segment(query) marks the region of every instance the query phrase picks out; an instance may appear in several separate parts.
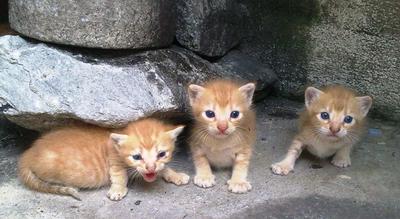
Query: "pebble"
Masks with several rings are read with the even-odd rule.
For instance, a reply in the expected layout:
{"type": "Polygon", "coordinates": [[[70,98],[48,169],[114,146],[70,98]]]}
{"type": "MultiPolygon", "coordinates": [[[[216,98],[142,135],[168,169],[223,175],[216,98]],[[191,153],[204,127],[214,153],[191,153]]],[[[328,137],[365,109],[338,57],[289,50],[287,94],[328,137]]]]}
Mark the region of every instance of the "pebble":
{"type": "Polygon", "coordinates": [[[382,133],[381,129],[375,128],[371,128],[369,129],[368,130],[368,135],[374,137],[379,137],[383,134],[382,133]]]}
{"type": "Polygon", "coordinates": [[[351,179],[351,177],[346,175],[338,175],[339,178],[346,179],[351,179]]]}

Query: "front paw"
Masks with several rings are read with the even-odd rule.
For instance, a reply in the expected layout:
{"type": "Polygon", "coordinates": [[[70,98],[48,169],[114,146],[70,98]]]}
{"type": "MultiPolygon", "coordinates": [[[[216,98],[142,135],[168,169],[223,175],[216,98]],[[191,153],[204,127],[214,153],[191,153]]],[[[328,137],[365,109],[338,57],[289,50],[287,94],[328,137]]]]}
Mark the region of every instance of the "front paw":
{"type": "Polygon", "coordinates": [[[209,175],[196,175],[194,178],[194,184],[200,187],[205,188],[211,187],[215,185],[215,176],[211,174],[209,175]]]}
{"type": "Polygon", "coordinates": [[[173,175],[169,175],[164,177],[165,181],[172,183],[176,185],[183,185],[188,184],[190,178],[189,175],[188,175],[184,173],[177,173],[173,175]]]}
{"type": "Polygon", "coordinates": [[[110,199],[114,201],[118,201],[125,197],[128,191],[128,189],[127,187],[119,186],[111,186],[110,190],[108,191],[107,195],[109,198],[110,199]]]}
{"type": "Polygon", "coordinates": [[[271,169],[274,174],[281,175],[287,175],[293,170],[293,166],[285,162],[279,162],[271,165],[271,169]]]}
{"type": "Polygon", "coordinates": [[[350,157],[341,158],[343,157],[341,157],[339,158],[335,156],[332,160],[331,163],[335,166],[342,168],[343,168],[347,167],[351,165],[351,161],[350,157]]]}
{"type": "Polygon", "coordinates": [[[234,193],[245,193],[251,190],[251,185],[248,181],[244,180],[233,180],[231,179],[227,181],[228,186],[228,190],[234,193]]]}

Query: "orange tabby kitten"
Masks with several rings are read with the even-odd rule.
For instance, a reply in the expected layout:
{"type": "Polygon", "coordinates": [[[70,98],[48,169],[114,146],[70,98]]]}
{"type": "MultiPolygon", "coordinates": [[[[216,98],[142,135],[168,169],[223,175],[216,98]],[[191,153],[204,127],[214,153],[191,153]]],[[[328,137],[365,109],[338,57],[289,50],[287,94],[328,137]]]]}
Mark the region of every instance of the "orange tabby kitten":
{"type": "Polygon", "coordinates": [[[217,167],[229,167],[233,166],[233,171],[231,179],[227,181],[229,191],[236,193],[243,193],[250,190],[251,186],[247,179],[248,168],[252,151],[252,147],[255,141],[256,132],[255,127],[255,113],[251,110],[252,99],[255,88],[255,84],[251,83],[241,86],[229,81],[218,80],[210,82],[204,87],[193,84],[189,86],[189,97],[192,108],[192,112],[196,121],[189,141],[196,171],[194,182],[197,186],[205,188],[215,185],[215,178],[210,167],[210,164],[217,167]]]}
{"type": "Polygon", "coordinates": [[[113,130],[118,133],[113,133],[108,129],[82,124],[63,128],[49,132],[36,141],[31,148],[24,152],[19,162],[19,175],[23,183],[30,188],[38,191],[72,196],[79,200],[77,188],[96,188],[111,184],[107,196],[112,200],[120,200],[127,194],[128,170],[136,170],[148,182],[154,181],[159,172],[166,181],[179,185],[188,183],[190,177],[183,173],[178,173],[169,168],[163,168],[171,160],[174,147],[175,140],[182,130],[183,126],[176,127],[167,125],[155,119],[143,119],[132,123],[122,130],[113,130]]]}
{"type": "Polygon", "coordinates": [[[303,149],[307,149],[311,153],[321,158],[329,157],[333,155],[332,164],[339,167],[346,167],[351,165],[350,155],[352,147],[359,139],[363,128],[365,118],[372,104],[372,98],[368,96],[358,97],[351,91],[343,87],[337,86],[331,86],[321,91],[312,87],[307,88],[305,92],[305,101],[306,109],[302,114],[300,118],[300,133],[296,136],[288,150],[286,157],[281,161],[271,166],[273,173],[281,175],[286,175],[293,170],[296,159],[298,158],[303,149]]]}

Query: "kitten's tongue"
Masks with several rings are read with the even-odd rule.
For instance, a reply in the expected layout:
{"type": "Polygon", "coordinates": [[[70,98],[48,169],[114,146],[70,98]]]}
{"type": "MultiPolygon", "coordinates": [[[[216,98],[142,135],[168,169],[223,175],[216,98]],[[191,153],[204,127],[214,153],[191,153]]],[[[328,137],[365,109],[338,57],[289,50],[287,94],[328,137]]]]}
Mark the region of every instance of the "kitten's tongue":
{"type": "Polygon", "coordinates": [[[155,181],[157,174],[154,172],[150,173],[148,173],[143,175],[144,180],[148,182],[152,182],[155,181]]]}

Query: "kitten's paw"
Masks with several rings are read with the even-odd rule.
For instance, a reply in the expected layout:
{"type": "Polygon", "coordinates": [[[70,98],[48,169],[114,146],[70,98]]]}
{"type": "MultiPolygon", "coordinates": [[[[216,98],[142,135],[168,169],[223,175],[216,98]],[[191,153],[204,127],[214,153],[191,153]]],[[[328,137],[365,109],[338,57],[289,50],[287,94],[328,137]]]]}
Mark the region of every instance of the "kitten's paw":
{"type": "Polygon", "coordinates": [[[281,175],[288,175],[293,169],[294,168],[290,165],[284,162],[279,162],[271,165],[271,169],[274,174],[281,175]]]}
{"type": "Polygon", "coordinates": [[[174,175],[165,176],[164,179],[166,181],[172,183],[176,185],[183,185],[188,184],[188,183],[190,179],[189,175],[188,175],[184,173],[177,173],[174,175]]]}
{"type": "Polygon", "coordinates": [[[211,187],[215,185],[216,184],[215,180],[215,176],[211,174],[212,175],[196,175],[194,178],[194,184],[200,187],[205,188],[211,187]]]}
{"type": "Polygon", "coordinates": [[[334,157],[331,162],[333,165],[338,167],[343,168],[347,167],[351,165],[351,161],[350,157],[340,158],[334,157]]]}
{"type": "Polygon", "coordinates": [[[245,193],[251,190],[251,185],[248,181],[244,180],[233,180],[231,179],[227,181],[228,186],[228,190],[234,193],[245,193]]]}
{"type": "Polygon", "coordinates": [[[128,189],[127,187],[119,186],[111,186],[110,190],[108,191],[107,195],[109,198],[110,199],[114,201],[118,201],[125,197],[128,191],[128,189]]]}

